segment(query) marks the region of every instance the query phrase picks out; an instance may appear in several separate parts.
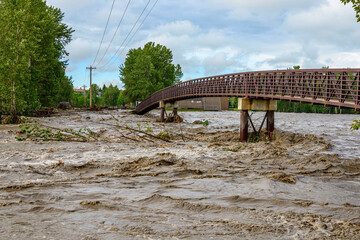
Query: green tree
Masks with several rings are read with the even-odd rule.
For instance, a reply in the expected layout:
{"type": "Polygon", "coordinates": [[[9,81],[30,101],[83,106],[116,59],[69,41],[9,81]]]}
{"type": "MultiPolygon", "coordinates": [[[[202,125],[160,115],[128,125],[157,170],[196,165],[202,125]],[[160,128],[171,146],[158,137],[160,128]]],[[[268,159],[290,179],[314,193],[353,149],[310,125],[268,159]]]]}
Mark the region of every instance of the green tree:
{"type": "Polygon", "coordinates": [[[72,84],[70,79],[65,75],[65,69],[67,65],[67,61],[60,61],[69,54],[65,51],[65,47],[71,40],[71,35],[73,30],[61,22],[64,15],[60,10],[52,7],[47,7],[49,15],[51,19],[50,23],[41,29],[43,29],[42,39],[38,44],[40,47],[37,53],[43,56],[41,59],[36,59],[32,65],[32,78],[36,83],[39,100],[42,106],[56,105],[60,101],[67,99],[71,96],[69,89],[72,84]],[[68,91],[62,91],[65,86],[68,90],[68,91]],[[64,96],[61,94],[67,94],[64,96]]]}
{"type": "Polygon", "coordinates": [[[232,108],[238,108],[238,98],[236,97],[230,97],[229,100],[229,107],[232,108]]]}
{"type": "MultiPolygon", "coordinates": [[[[100,105],[101,101],[102,100],[98,97],[100,92],[100,88],[97,84],[93,84],[91,85],[92,87],[92,104],[93,106],[98,105],[100,105]]],[[[86,93],[87,105],[90,106],[90,90],[87,90],[86,93]]]]}
{"type": "Polygon", "coordinates": [[[103,96],[104,98],[104,102],[106,106],[115,106],[117,105],[117,101],[120,93],[120,91],[117,86],[114,86],[110,85],[110,86],[106,88],[103,96]]]}
{"type": "Polygon", "coordinates": [[[107,88],[105,84],[104,84],[102,89],[101,90],[101,96],[104,97],[104,93],[106,92],[107,88]]]}
{"type": "Polygon", "coordinates": [[[46,5],[46,1],[42,0],[0,0],[0,7],[0,102],[1,111],[15,115],[15,114],[27,112],[38,107],[53,104],[62,96],[61,91],[65,83],[69,85],[72,79],[66,78],[65,73],[66,62],[62,62],[61,59],[66,56],[65,45],[70,42],[73,30],[66,25],[61,23],[63,16],[60,10],[46,5]]]}
{"type": "Polygon", "coordinates": [[[126,103],[125,98],[123,92],[124,91],[120,91],[117,101],[117,106],[124,106],[126,103]]]}
{"type": "Polygon", "coordinates": [[[72,99],[71,101],[71,105],[74,107],[80,107],[84,106],[84,98],[82,94],[78,93],[73,93],[72,99]]]}
{"type": "Polygon", "coordinates": [[[354,9],[356,13],[357,22],[360,22],[360,1],[358,0],[339,0],[345,5],[349,3],[352,3],[354,9]]]}
{"type": "Polygon", "coordinates": [[[0,76],[2,88],[2,94],[3,105],[15,115],[17,111],[16,107],[17,105],[17,95],[20,94],[21,85],[24,85],[23,79],[29,77],[29,64],[31,57],[34,53],[34,38],[36,39],[36,33],[34,32],[34,28],[28,28],[28,21],[26,21],[27,11],[30,11],[28,4],[21,6],[19,1],[7,1],[5,0],[0,2],[0,63],[0,76]]]}
{"type": "Polygon", "coordinates": [[[295,70],[300,69],[300,65],[295,65],[291,68],[292,67],[287,68],[287,70],[293,70],[294,69],[295,70]]]}
{"type": "Polygon", "coordinates": [[[64,76],[60,81],[58,94],[57,99],[60,103],[60,101],[67,102],[71,102],[73,95],[74,89],[72,79],[72,77],[70,77],[64,76]]]}
{"type": "Polygon", "coordinates": [[[125,89],[123,94],[128,101],[132,102],[144,100],[153,93],[161,89],[180,82],[183,75],[181,69],[180,65],[174,65],[172,51],[164,46],[150,42],[145,44],[144,48],[133,49],[129,50],[124,64],[120,68],[120,79],[124,84],[125,89]]]}

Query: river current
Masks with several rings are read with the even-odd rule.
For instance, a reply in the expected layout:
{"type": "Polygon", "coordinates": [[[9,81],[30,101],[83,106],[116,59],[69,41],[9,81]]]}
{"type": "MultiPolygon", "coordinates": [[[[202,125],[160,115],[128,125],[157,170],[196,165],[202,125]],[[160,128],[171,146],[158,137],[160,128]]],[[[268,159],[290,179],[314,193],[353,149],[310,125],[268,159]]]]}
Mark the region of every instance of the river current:
{"type": "MultiPolygon", "coordinates": [[[[89,128],[96,133],[96,138],[83,142],[72,141],[62,142],[36,142],[28,140],[21,142],[15,139],[20,129],[16,126],[0,126],[0,239],[197,239],[360,239],[360,132],[350,130],[350,125],[357,115],[336,115],[275,113],[275,137],[271,142],[266,139],[256,143],[239,143],[239,112],[228,111],[218,112],[179,112],[186,122],[165,124],[155,121],[160,112],[155,111],[143,116],[134,115],[128,110],[93,112],[77,111],[61,112],[51,117],[38,119],[43,127],[82,129],[89,128]],[[170,143],[153,136],[157,135],[170,137],[170,143]],[[210,125],[195,124],[207,119],[210,125]]],[[[264,113],[254,113],[252,117],[257,126],[261,123],[264,113]]]]}

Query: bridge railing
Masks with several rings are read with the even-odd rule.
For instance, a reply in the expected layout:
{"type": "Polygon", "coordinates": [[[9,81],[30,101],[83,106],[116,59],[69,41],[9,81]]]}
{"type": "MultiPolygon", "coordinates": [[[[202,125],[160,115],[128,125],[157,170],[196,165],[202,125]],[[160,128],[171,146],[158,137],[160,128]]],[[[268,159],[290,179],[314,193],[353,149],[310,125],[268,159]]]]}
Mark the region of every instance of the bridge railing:
{"type": "Polygon", "coordinates": [[[207,77],[187,81],[163,89],[153,94],[136,107],[136,112],[140,114],[144,113],[156,107],[160,101],[171,102],[191,98],[213,96],[228,96],[273,99],[304,102],[349,108],[360,109],[360,69],[306,69],[304,70],[286,70],[264,71],[237,73],[207,77]]]}

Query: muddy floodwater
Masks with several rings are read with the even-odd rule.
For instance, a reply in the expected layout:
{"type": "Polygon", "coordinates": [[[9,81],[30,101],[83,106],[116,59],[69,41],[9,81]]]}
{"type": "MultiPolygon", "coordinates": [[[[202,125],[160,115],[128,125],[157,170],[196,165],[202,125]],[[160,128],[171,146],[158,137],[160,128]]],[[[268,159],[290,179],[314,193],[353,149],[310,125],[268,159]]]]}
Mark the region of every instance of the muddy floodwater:
{"type": "MultiPolygon", "coordinates": [[[[271,141],[264,140],[257,143],[239,143],[239,112],[230,111],[216,112],[179,112],[186,122],[174,124],[157,122],[158,110],[142,116],[137,116],[126,110],[95,112],[75,111],[61,112],[51,117],[38,119],[42,126],[77,129],[90,128],[96,135],[87,142],[71,141],[50,142],[18,141],[14,138],[19,130],[18,126],[0,126],[0,239],[82,239],[86,240],[115,239],[293,239],[360,239],[360,132],[350,130],[351,122],[360,116],[352,115],[332,115],[275,113],[275,139],[271,141]],[[171,137],[169,143],[153,136],[171,137]],[[208,120],[210,125],[194,124],[202,120],[208,120]]],[[[259,126],[262,119],[262,113],[255,113],[252,117],[259,126]]]]}

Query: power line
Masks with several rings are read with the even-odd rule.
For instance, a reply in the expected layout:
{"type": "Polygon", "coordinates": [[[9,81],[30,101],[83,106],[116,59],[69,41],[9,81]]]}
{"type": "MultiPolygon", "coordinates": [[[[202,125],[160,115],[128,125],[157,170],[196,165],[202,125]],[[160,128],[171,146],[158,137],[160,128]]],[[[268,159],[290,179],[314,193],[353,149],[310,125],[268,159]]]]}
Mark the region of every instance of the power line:
{"type": "Polygon", "coordinates": [[[121,18],[121,19],[118,24],[116,31],[115,31],[111,40],[105,52],[98,63],[95,65],[98,66],[100,64],[106,55],[116,35],[123,20],[128,8],[130,4],[131,0],[129,0],[125,9],[121,18]]]}
{"type": "Polygon", "coordinates": [[[100,44],[98,49],[94,60],[92,65],[94,65],[94,63],[95,63],[100,50],[101,46],[103,42],[104,38],[109,22],[113,9],[115,1],[116,0],[113,0],[113,1],[109,15],[107,21],[102,37],[100,44]]]}
{"type": "Polygon", "coordinates": [[[137,33],[141,28],[145,21],[148,17],[157,3],[159,1],[157,0],[155,2],[148,13],[147,14],[142,21],[139,26],[131,37],[122,50],[117,56],[112,63],[113,64],[114,64],[116,60],[120,57],[128,45],[132,40],[137,33]]]}
{"type": "Polygon", "coordinates": [[[135,23],[128,34],[127,35],[123,42],[122,42],[120,46],[115,53],[114,56],[110,57],[112,58],[110,59],[103,65],[98,68],[102,68],[109,64],[109,63],[114,60],[112,60],[117,54],[120,50],[121,48],[129,37],[132,32],[140,19],[144,13],[149,4],[151,0],[148,0],[147,4],[146,5],[142,11],[140,15],[137,19],[135,23]]]}
{"type": "Polygon", "coordinates": [[[151,0],[148,0],[147,4],[146,5],[142,11],[140,15],[137,19],[135,23],[132,27],[130,31],[127,35],[123,42],[122,42],[120,46],[115,53],[105,64],[100,67],[101,68],[102,68],[107,65],[112,61],[113,61],[115,55],[116,56],[117,54],[124,44],[129,37],[132,32],[140,19],[144,13],[149,4],[151,0]]]}

